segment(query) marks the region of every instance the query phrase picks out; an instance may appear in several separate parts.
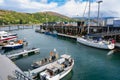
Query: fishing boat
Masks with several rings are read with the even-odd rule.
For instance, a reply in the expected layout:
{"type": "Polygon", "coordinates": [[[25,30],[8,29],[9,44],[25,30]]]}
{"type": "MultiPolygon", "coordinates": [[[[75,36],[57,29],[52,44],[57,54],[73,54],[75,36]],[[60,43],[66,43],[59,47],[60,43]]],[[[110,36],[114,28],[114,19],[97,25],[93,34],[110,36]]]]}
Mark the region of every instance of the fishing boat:
{"type": "Polygon", "coordinates": [[[59,59],[55,62],[49,64],[51,65],[48,65],[44,71],[40,73],[40,79],[43,80],[59,80],[66,76],[72,69],[74,65],[74,61],[71,57],[70,55],[64,54],[65,55],[61,55],[61,59],[59,59]]]}
{"type": "Polygon", "coordinates": [[[22,48],[26,43],[27,45],[27,42],[22,40],[19,40],[15,42],[11,41],[13,42],[8,42],[7,44],[2,47],[2,49],[6,50],[10,50],[22,48]]]}
{"type": "Polygon", "coordinates": [[[95,36],[94,36],[89,33],[90,23],[90,8],[91,4],[90,0],[89,1],[89,10],[88,14],[89,12],[88,17],[88,24],[87,31],[87,35],[81,37],[77,37],[77,42],[78,42],[85,45],[93,47],[102,49],[106,49],[110,50],[115,48],[115,42],[113,39],[112,41],[106,40],[101,38],[103,37],[95,36]],[[95,40],[95,38],[96,38],[96,39],[95,40]]]}
{"type": "Polygon", "coordinates": [[[40,78],[40,80],[59,80],[66,76],[72,69],[74,65],[74,59],[70,57],[72,56],[65,54],[64,54],[60,56],[60,58],[52,62],[50,62],[44,65],[32,70],[27,71],[23,72],[27,75],[25,76],[31,77],[31,78],[36,80],[36,79],[40,78]]]}

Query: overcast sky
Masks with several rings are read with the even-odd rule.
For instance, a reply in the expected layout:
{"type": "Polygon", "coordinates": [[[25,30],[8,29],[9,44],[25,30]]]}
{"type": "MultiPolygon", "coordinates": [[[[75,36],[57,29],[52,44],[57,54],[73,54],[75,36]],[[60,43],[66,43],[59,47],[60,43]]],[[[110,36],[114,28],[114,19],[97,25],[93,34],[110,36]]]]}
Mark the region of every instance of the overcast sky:
{"type": "MultiPolygon", "coordinates": [[[[87,4],[86,13],[85,11],[85,16],[87,16],[88,8],[88,4],[87,0],[0,0],[0,9],[12,10],[22,12],[32,13],[36,12],[51,11],[57,12],[65,15],[71,17],[75,17],[77,16],[82,17],[85,9],[86,4],[87,4]]],[[[103,17],[107,16],[107,17],[109,16],[120,17],[120,0],[103,0],[103,1],[100,5],[100,16],[103,17]]],[[[91,0],[91,15],[92,17],[96,17],[97,16],[98,4],[97,2],[96,4],[96,0],[91,0]]]]}

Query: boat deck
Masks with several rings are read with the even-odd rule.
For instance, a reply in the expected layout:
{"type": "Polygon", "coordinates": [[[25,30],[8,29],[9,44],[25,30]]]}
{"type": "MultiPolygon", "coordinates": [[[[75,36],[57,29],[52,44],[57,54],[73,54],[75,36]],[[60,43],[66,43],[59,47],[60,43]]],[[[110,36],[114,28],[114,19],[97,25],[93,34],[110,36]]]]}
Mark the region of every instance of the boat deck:
{"type": "Polygon", "coordinates": [[[46,65],[44,65],[38,68],[34,69],[28,72],[31,73],[28,75],[34,76],[31,74],[37,74],[43,71],[49,66],[51,66],[51,65],[57,63],[58,60],[62,60],[64,58],[62,58],[57,60],[53,62],[51,63],[53,64],[50,63],[49,63],[46,65]]]}

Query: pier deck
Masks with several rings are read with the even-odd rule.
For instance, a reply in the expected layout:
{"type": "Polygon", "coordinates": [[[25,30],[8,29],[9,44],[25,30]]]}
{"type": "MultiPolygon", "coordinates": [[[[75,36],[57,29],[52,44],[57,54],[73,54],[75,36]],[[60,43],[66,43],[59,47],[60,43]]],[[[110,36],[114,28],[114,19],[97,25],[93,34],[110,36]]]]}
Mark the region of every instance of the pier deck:
{"type": "Polygon", "coordinates": [[[64,34],[58,33],[58,36],[67,37],[67,38],[71,38],[76,40],[77,38],[77,36],[75,36],[64,34]]]}
{"type": "MultiPolygon", "coordinates": [[[[10,80],[9,78],[16,78],[16,76],[15,76],[15,70],[19,71],[20,72],[23,73],[13,62],[8,58],[5,55],[2,55],[0,54],[0,80],[10,80]]],[[[11,80],[12,80],[12,79],[11,80]]]]}
{"type": "Polygon", "coordinates": [[[35,49],[28,50],[24,50],[23,52],[13,54],[9,55],[11,54],[7,55],[8,58],[13,59],[17,58],[22,55],[23,56],[25,56],[32,52],[36,53],[40,52],[40,49],[39,48],[35,48],[35,49]]]}

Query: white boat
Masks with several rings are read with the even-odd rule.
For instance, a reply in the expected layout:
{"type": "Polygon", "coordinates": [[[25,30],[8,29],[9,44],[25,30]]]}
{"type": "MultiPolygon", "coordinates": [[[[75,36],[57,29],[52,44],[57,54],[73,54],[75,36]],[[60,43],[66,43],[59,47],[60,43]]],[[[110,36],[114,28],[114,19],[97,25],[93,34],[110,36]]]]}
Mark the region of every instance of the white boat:
{"type": "Polygon", "coordinates": [[[17,36],[17,34],[15,33],[8,32],[4,31],[0,31],[0,34],[11,36],[17,36]]]}
{"type": "Polygon", "coordinates": [[[71,57],[70,55],[64,54],[60,56],[62,57],[61,58],[53,62],[51,62],[43,66],[41,66],[35,69],[27,71],[24,72],[26,76],[33,78],[31,79],[36,79],[40,78],[40,80],[57,80],[61,79],[67,75],[72,69],[74,65],[74,61],[71,57]]]}
{"type": "Polygon", "coordinates": [[[0,42],[8,41],[12,40],[16,40],[17,38],[16,34],[17,35],[16,33],[11,34],[13,33],[9,33],[4,31],[0,31],[0,42]]]}
{"type": "Polygon", "coordinates": [[[110,50],[115,48],[115,43],[111,41],[99,40],[95,40],[83,37],[79,37],[77,38],[77,42],[78,42],[85,45],[93,47],[102,49],[106,49],[110,50]]]}
{"type": "Polygon", "coordinates": [[[16,36],[18,34],[14,33],[10,33],[5,31],[0,31],[0,35],[7,36],[16,36]]]}
{"type": "Polygon", "coordinates": [[[68,55],[64,54],[65,55],[61,55],[61,59],[58,60],[54,62],[49,64],[45,69],[44,71],[40,73],[40,79],[43,80],[59,80],[66,76],[72,69],[74,65],[74,60],[70,57],[72,56],[68,55]]]}

